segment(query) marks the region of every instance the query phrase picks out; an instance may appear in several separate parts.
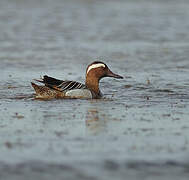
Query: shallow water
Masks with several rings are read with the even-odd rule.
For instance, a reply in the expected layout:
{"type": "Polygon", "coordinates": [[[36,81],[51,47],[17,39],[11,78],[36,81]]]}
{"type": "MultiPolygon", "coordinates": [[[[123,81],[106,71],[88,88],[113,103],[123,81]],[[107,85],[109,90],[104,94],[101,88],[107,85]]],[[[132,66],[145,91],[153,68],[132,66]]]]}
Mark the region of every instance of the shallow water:
{"type": "Polygon", "coordinates": [[[30,1],[14,0],[0,1],[0,68],[1,72],[0,83],[0,179],[32,179],[36,178],[41,179],[109,179],[134,179],[188,179],[189,173],[189,124],[188,120],[189,112],[189,50],[189,36],[188,29],[189,1],[157,1],[153,2],[148,0],[136,1],[99,1],[81,0],[73,1],[50,0],[30,1]],[[101,81],[101,89],[104,94],[104,99],[98,100],[65,100],[37,101],[32,98],[34,92],[30,84],[31,80],[45,74],[58,78],[74,80],[84,82],[86,66],[97,58],[106,62],[112,71],[126,77],[122,80],[106,78],[101,81]]]}

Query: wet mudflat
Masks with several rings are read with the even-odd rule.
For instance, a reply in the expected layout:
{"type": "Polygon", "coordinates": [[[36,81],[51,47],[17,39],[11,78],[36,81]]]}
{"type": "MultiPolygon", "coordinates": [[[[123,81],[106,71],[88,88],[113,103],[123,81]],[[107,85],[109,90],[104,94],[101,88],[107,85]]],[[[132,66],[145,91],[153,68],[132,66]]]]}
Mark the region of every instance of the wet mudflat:
{"type": "Polygon", "coordinates": [[[0,134],[0,179],[52,179],[101,179],[105,180],[116,179],[158,179],[188,179],[189,175],[189,61],[189,36],[188,29],[189,1],[158,1],[152,2],[148,0],[136,1],[100,1],[76,0],[66,1],[57,0],[23,1],[19,0],[11,1],[0,1],[0,134]],[[122,80],[106,78],[101,81],[101,89],[104,94],[104,98],[100,100],[62,100],[38,101],[33,99],[33,90],[30,84],[31,80],[45,74],[59,78],[84,82],[86,66],[97,58],[105,61],[112,71],[126,77],[122,80]]]}

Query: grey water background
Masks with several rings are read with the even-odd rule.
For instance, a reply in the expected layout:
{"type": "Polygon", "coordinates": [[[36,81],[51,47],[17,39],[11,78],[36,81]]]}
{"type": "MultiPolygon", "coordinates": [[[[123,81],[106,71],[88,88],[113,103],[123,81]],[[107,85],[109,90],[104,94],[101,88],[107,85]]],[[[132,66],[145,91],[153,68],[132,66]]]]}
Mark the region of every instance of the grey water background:
{"type": "Polygon", "coordinates": [[[101,179],[105,180],[118,179],[151,179],[158,180],[163,179],[188,180],[189,174],[189,55],[189,1],[179,0],[166,1],[160,0],[124,0],[52,0],[0,0],[0,7],[0,179],[83,179],[101,179]],[[37,101],[32,98],[34,92],[30,84],[31,80],[45,74],[58,78],[84,82],[86,66],[98,57],[108,65],[112,71],[125,77],[121,80],[107,78],[101,81],[101,88],[105,98],[101,100],[65,100],[37,101]]]}

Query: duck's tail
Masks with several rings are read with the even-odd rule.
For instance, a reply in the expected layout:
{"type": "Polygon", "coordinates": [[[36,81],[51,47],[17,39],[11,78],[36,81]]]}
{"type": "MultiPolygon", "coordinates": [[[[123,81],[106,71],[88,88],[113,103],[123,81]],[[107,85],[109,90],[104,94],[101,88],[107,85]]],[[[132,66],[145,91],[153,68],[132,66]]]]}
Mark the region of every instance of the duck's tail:
{"type": "Polygon", "coordinates": [[[31,83],[31,84],[34,89],[36,93],[35,98],[38,99],[47,99],[52,98],[49,94],[49,88],[45,86],[40,86],[32,82],[31,83]]]}
{"type": "Polygon", "coordinates": [[[31,84],[34,89],[36,93],[35,98],[38,99],[47,99],[58,98],[62,98],[64,97],[64,93],[57,91],[46,86],[40,86],[32,82],[31,83],[31,84]]]}
{"type": "Polygon", "coordinates": [[[38,86],[38,85],[32,82],[31,83],[31,84],[34,89],[37,95],[38,94],[39,94],[42,88],[42,86],[38,86]]]}

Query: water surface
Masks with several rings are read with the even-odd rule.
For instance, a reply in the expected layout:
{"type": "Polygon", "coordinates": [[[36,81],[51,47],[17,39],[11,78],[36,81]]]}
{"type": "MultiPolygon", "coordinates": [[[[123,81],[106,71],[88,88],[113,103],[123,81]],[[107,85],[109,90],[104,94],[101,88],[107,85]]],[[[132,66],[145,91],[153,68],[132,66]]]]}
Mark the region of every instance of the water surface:
{"type": "Polygon", "coordinates": [[[0,1],[0,68],[1,72],[0,83],[0,179],[23,179],[27,178],[50,179],[123,179],[127,178],[132,179],[188,179],[189,167],[188,149],[189,145],[189,75],[189,36],[188,31],[189,1],[153,1],[145,0],[139,1],[99,1],[82,0],[74,1],[48,0],[32,1],[14,0],[0,1]],[[65,100],[37,101],[32,98],[34,92],[30,84],[31,80],[45,74],[62,79],[76,80],[81,82],[85,82],[85,70],[88,64],[98,58],[104,61],[110,68],[114,72],[124,76],[123,80],[107,78],[101,81],[101,89],[104,94],[104,99],[98,100],[65,100]]]}

